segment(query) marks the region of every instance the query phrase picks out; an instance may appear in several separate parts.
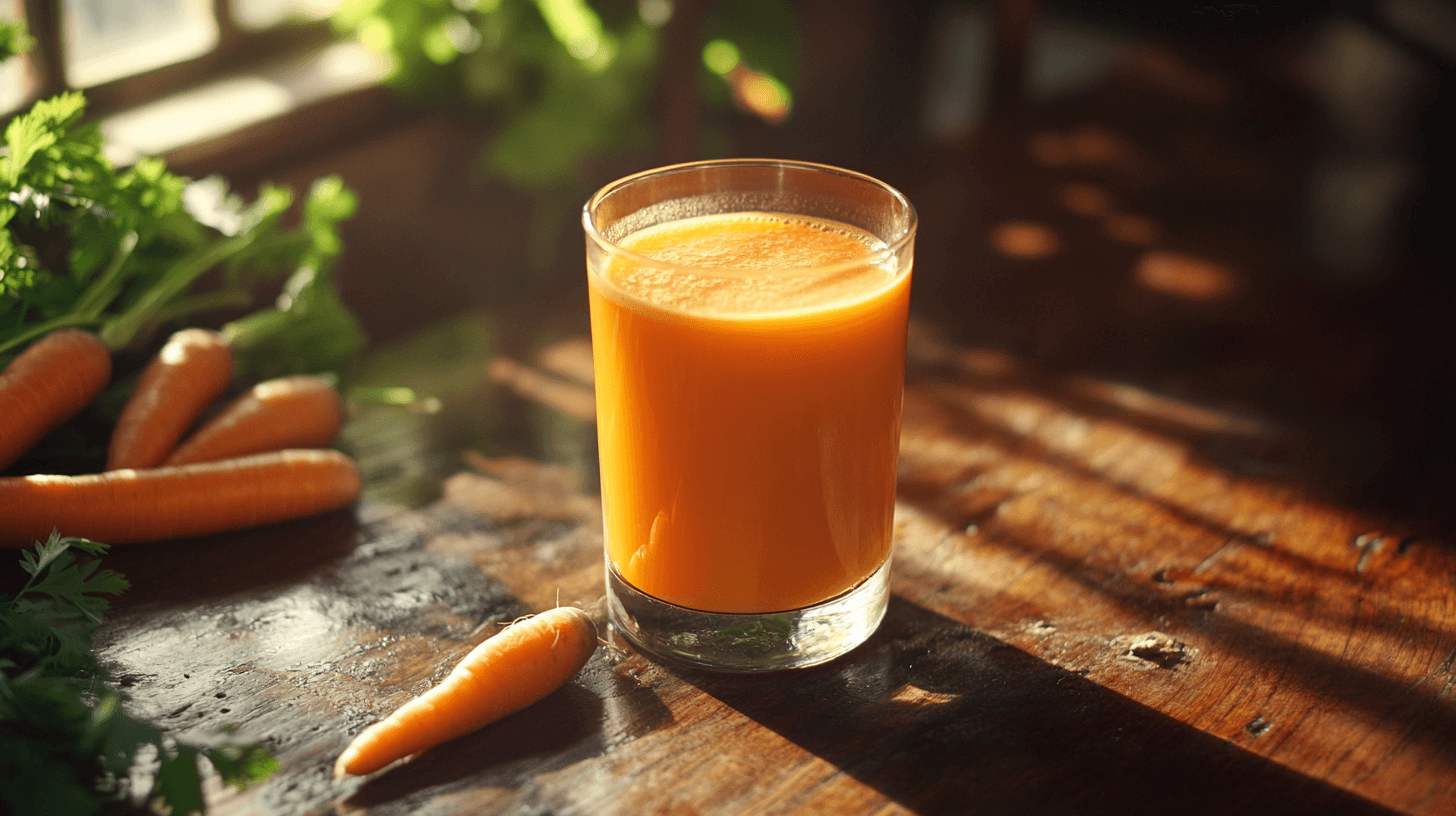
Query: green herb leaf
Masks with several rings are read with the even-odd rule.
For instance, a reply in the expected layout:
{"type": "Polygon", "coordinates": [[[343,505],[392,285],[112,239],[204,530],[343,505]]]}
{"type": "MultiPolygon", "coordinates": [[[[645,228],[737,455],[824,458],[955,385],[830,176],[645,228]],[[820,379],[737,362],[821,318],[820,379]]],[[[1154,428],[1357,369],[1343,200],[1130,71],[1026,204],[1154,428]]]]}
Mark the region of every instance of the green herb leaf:
{"type": "Polygon", "coordinates": [[[149,798],[156,804],[164,807],[174,816],[187,816],[205,811],[198,763],[199,749],[189,745],[179,744],[170,751],[163,750],[152,793],[149,798]]]}
{"type": "Polygon", "coordinates": [[[104,774],[112,778],[118,779],[125,778],[137,760],[138,754],[144,746],[159,746],[163,738],[161,731],[155,727],[132,718],[121,710],[121,695],[113,690],[107,690],[93,710],[86,738],[87,745],[94,746],[94,753],[104,774]]]}
{"type": "Polygon", "coordinates": [[[80,118],[85,106],[84,98],[80,92],[69,92],[53,98],[36,102],[29,114],[13,119],[5,130],[5,141],[9,152],[0,162],[0,180],[16,190],[25,168],[36,155],[56,145],[80,118]]]}
{"type": "Polygon", "coordinates": [[[258,745],[246,745],[204,749],[202,753],[217,771],[225,784],[239,788],[245,788],[249,785],[263,781],[279,768],[279,764],[269,751],[258,745]]]}
{"type": "Polygon", "coordinates": [[[89,685],[74,678],[51,677],[34,670],[13,678],[0,673],[0,810],[21,814],[83,814],[96,812],[107,797],[99,795],[93,786],[99,769],[81,737],[90,717],[84,697],[89,685]]]}
{"type": "Polygon", "coordinates": [[[14,598],[0,600],[0,623],[5,625],[0,637],[0,653],[19,666],[38,666],[60,673],[86,672],[93,675],[100,673],[91,654],[92,639],[110,603],[100,596],[119,594],[128,588],[127,580],[112,570],[100,570],[98,561],[77,562],[73,549],[89,555],[99,555],[105,551],[105,545],[83,539],[65,538],[54,532],[46,543],[21,553],[21,567],[31,578],[14,598]]]}
{"type": "Polygon", "coordinates": [[[111,570],[98,570],[99,562],[94,561],[78,564],[70,551],[76,549],[91,555],[102,555],[108,547],[104,544],[79,538],[62,537],[54,531],[49,540],[38,547],[36,553],[22,550],[21,567],[32,577],[15,601],[20,602],[24,595],[31,593],[48,595],[55,601],[75,608],[98,627],[110,604],[104,599],[96,596],[103,594],[119,594],[129,588],[128,582],[119,574],[111,570]]]}
{"type": "Polygon", "coordinates": [[[31,578],[15,597],[0,596],[0,812],[41,816],[96,813],[107,805],[127,801],[167,808],[173,814],[204,812],[199,760],[205,756],[227,784],[242,787],[267,778],[279,765],[263,746],[231,743],[203,746],[169,740],[159,728],[125,714],[121,692],[109,685],[92,649],[92,639],[109,604],[98,596],[125,591],[127,582],[114,571],[101,569],[98,560],[78,560],[77,553],[96,557],[107,550],[102,543],[54,535],[21,554],[21,567],[31,578]],[[137,763],[153,755],[159,763],[149,783],[137,763]],[[133,790],[134,779],[145,783],[145,789],[133,790]]]}
{"type": "Polygon", "coordinates": [[[339,370],[355,357],[365,343],[365,335],[357,320],[340,299],[328,273],[312,267],[305,267],[291,276],[274,307],[226,324],[222,329],[237,357],[237,368],[247,378],[261,380],[296,372],[322,372],[339,370]]]}

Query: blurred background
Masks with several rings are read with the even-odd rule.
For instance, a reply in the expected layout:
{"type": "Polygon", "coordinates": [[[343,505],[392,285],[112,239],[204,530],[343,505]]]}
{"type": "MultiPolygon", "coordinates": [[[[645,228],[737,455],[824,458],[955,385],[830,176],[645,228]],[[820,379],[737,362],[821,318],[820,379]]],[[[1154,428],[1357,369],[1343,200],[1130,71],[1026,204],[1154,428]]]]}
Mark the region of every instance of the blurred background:
{"type": "Polygon", "coordinates": [[[0,0],[0,19],[25,19],[34,48],[0,66],[0,109],[8,116],[69,87],[84,91],[115,162],[156,154],[190,177],[221,174],[245,194],[266,180],[301,187],[336,172],[361,199],[336,273],[345,297],[378,347],[461,312],[490,312],[500,353],[518,356],[588,329],[578,208],[601,183],[650,166],[705,157],[764,156],[812,160],[864,171],[903,189],[921,214],[913,299],[917,336],[956,345],[1070,398],[1176,416],[1201,457],[1238,473],[1283,481],[1422,530],[1448,532],[1456,515],[1450,320],[1453,271],[1440,204],[1452,182],[1456,1],[1413,0],[1295,4],[1187,4],[930,0],[0,0]]]}

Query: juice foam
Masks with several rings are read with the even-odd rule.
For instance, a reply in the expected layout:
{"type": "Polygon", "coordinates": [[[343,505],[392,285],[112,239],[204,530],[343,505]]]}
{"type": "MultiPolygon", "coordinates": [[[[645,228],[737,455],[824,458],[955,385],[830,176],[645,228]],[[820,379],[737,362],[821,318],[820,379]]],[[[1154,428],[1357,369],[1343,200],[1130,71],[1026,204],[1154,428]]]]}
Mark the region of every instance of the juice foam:
{"type": "Polygon", "coordinates": [[[623,249],[657,262],[653,264],[614,263],[607,273],[612,282],[627,294],[653,305],[703,315],[751,315],[782,314],[857,300],[884,289],[893,281],[893,274],[870,261],[885,250],[884,243],[868,233],[834,222],[761,213],[737,213],[686,219],[655,226],[630,235],[620,243],[623,249]]]}

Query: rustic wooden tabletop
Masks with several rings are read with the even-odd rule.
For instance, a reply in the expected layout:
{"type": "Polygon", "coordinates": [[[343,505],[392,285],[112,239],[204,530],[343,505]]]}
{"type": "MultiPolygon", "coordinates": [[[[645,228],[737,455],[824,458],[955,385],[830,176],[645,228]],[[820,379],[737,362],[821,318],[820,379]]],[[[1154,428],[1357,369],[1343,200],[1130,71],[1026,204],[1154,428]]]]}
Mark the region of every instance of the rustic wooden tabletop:
{"type": "Polygon", "coordinates": [[[369,486],[359,507],[300,522],[205,539],[120,548],[107,559],[135,584],[103,632],[101,653],[131,694],[134,710],[180,735],[205,736],[226,725],[271,747],[283,766],[269,782],[244,792],[214,789],[215,814],[705,813],[1451,813],[1456,806],[1456,554],[1279,484],[1220,470],[1199,453],[1216,441],[1236,446],[1269,431],[1259,422],[1088,379],[1033,377],[1007,355],[948,344],[922,323],[913,329],[903,432],[893,598],[884,626],[864,647],[825,667],[759,676],[715,675],[649,662],[604,628],[600,506],[594,491],[588,342],[564,337],[528,360],[491,354],[481,315],[466,315],[394,348],[391,372],[412,371],[416,387],[433,383],[440,402],[410,409],[357,406],[344,443],[358,455],[369,486]],[[459,656],[506,621],[560,603],[588,608],[609,638],[576,680],[531,708],[364,780],[334,781],[331,764],[353,734],[440,679],[459,656]],[[545,457],[490,447],[489,434],[534,435],[545,457]]]}
{"type": "MultiPolygon", "coordinates": [[[[498,258],[523,209],[459,181],[477,143],[440,117],[423,117],[285,171],[303,179],[339,168],[364,202],[348,233],[343,292],[377,338],[359,383],[413,387],[421,398],[408,407],[355,404],[342,446],[359,460],[367,487],[357,507],[298,522],[200,539],[115,548],[106,561],[133,582],[100,635],[101,656],[126,686],[135,712],[182,736],[207,737],[226,725],[274,750],[282,769],[244,793],[212,787],[213,813],[236,814],[1280,813],[1456,814],[1456,549],[1438,517],[1451,518],[1450,376],[1448,275],[1381,267],[1386,283],[1337,282],[1299,237],[1323,133],[1309,96],[1270,88],[1290,64],[1231,38],[1222,71],[1153,43],[1135,43],[1103,83],[987,125],[960,141],[900,149],[887,126],[871,133],[807,99],[799,129],[742,128],[739,150],[847,163],[904,188],[922,214],[902,436],[892,601],[881,630],[858,650],[824,667],[762,676],[712,675],[648,661],[611,634],[576,680],[531,708],[369,778],[334,781],[332,763],[355,733],[442,678],[460,656],[507,621],[563,603],[583,606],[602,626],[603,554],[581,256],[561,253],[569,284],[531,288],[498,258]]],[[[813,39],[845,57],[877,28],[840,26],[813,39]]],[[[825,105],[877,100],[849,79],[816,97],[825,105]]]]}

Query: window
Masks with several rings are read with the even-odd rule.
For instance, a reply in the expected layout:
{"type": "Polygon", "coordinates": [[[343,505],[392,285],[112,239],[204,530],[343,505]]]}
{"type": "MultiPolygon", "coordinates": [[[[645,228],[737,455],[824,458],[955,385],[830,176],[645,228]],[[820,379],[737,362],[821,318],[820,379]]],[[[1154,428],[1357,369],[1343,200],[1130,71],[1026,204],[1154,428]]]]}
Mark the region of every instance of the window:
{"type": "Polygon", "coordinates": [[[25,20],[36,43],[31,53],[0,66],[0,112],[12,113],[36,99],[70,89],[86,91],[93,112],[105,114],[155,99],[227,73],[245,70],[269,60],[300,55],[332,40],[326,18],[343,0],[37,0],[0,0],[0,20],[25,20]]]}
{"type": "Polygon", "coordinates": [[[0,0],[0,20],[25,20],[35,43],[30,53],[0,64],[0,118],[27,108],[36,100],[75,88],[86,94],[89,114],[102,119],[102,131],[114,161],[125,164],[142,155],[160,155],[211,140],[376,83],[386,70],[382,59],[355,43],[338,41],[326,19],[344,0],[0,0]]]}
{"type": "Polygon", "coordinates": [[[217,47],[219,35],[210,0],[133,0],[124,4],[112,0],[63,0],[61,22],[62,62],[67,83],[73,87],[86,88],[205,55],[217,47]]]}

